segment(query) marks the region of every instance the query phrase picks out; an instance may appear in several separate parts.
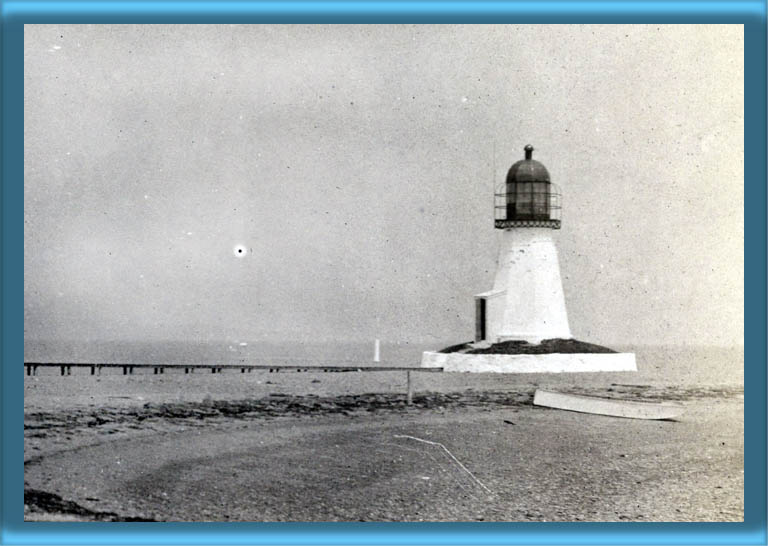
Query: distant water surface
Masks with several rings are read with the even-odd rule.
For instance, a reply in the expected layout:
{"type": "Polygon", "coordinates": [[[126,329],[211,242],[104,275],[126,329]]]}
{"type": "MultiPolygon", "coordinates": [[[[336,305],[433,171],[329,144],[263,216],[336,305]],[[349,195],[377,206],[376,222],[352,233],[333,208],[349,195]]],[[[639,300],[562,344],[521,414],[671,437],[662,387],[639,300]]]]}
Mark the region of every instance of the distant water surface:
{"type": "MultiPolygon", "coordinates": [[[[25,361],[54,362],[85,362],[153,364],[159,363],[176,364],[237,364],[241,363],[260,364],[321,366],[326,365],[373,365],[374,345],[373,339],[370,343],[340,342],[231,342],[213,343],[165,342],[51,342],[25,341],[25,361]]],[[[434,345],[380,342],[380,365],[417,366],[423,351],[436,349],[434,345]]]]}

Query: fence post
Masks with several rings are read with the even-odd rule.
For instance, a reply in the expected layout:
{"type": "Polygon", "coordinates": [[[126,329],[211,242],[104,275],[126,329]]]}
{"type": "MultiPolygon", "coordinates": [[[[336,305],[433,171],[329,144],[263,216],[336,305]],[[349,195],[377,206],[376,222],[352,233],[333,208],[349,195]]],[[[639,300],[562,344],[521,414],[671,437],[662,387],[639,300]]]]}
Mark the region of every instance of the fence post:
{"type": "Polygon", "coordinates": [[[407,405],[411,405],[412,404],[413,394],[413,388],[411,375],[411,371],[406,371],[407,377],[407,405]]]}

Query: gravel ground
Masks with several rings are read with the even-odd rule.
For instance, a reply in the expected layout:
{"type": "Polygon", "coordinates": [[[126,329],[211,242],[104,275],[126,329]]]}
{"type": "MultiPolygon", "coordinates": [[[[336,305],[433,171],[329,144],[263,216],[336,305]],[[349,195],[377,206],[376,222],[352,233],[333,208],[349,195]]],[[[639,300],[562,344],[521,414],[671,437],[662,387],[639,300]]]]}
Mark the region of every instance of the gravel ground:
{"type": "Polygon", "coordinates": [[[650,521],[739,521],[743,520],[744,456],[743,351],[682,349],[638,353],[639,372],[566,374],[473,374],[413,373],[414,401],[406,405],[404,372],[300,373],[180,373],[89,376],[88,370],[73,369],[73,376],[61,377],[56,369],[41,369],[40,375],[25,378],[25,514],[27,520],[63,521],[650,521]],[[642,421],[568,412],[532,406],[535,388],[632,400],[681,401],[687,410],[677,421],[642,421]]]}
{"type": "MultiPolygon", "coordinates": [[[[681,400],[687,411],[678,421],[638,421],[532,407],[533,386],[493,391],[419,392],[410,407],[401,393],[302,395],[277,392],[240,400],[216,399],[207,394],[202,400],[140,401],[134,392],[113,405],[79,404],[53,411],[41,397],[25,415],[25,499],[27,520],[192,521],[742,521],[743,517],[743,390],[738,386],[681,387],[622,383],[588,386],[559,386],[562,391],[638,400],[681,400]]],[[[29,378],[29,383],[48,386],[65,381],[74,388],[73,377],[29,378]]],[[[317,387],[317,373],[303,377],[307,387],[317,387]]],[[[483,383],[478,377],[462,374],[467,381],[483,383]]],[[[367,374],[350,374],[352,384],[367,374]]],[[[149,376],[131,378],[137,386],[149,376]]],[[[97,382],[86,375],[78,380],[97,382]]]]}

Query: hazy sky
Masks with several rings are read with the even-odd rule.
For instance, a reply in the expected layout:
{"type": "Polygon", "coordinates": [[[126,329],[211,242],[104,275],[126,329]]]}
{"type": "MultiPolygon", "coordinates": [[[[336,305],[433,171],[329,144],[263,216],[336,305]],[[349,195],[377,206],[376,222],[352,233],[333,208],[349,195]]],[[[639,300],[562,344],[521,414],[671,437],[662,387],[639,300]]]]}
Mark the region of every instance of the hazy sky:
{"type": "Polygon", "coordinates": [[[563,228],[555,232],[572,332],[581,340],[605,343],[741,343],[743,339],[743,28],[739,26],[249,26],[76,26],[25,26],[25,336],[33,340],[206,340],[315,339],[459,342],[474,337],[474,294],[491,288],[498,248],[493,222],[493,189],[529,142],[563,192],[563,228]],[[236,244],[248,250],[239,258],[236,244]]]}

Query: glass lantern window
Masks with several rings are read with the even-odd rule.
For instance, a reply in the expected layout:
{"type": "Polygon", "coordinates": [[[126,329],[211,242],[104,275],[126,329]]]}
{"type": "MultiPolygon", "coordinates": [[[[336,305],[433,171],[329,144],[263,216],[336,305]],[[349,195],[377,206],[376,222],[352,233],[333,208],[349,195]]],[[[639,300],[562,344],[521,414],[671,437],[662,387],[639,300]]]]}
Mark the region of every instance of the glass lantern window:
{"type": "Polygon", "coordinates": [[[533,183],[522,182],[524,183],[516,183],[516,194],[517,210],[518,214],[530,214],[531,212],[533,197],[532,191],[533,183]]]}
{"type": "Polygon", "coordinates": [[[539,219],[549,219],[551,207],[550,199],[551,195],[550,188],[550,184],[545,182],[515,182],[507,185],[506,191],[507,219],[520,219],[524,220],[539,219]]]}
{"type": "Polygon", "coordinates": [[[548,184],[539,184],[537,183],[532,185],[534,186],[533,193],[532,214],[537,219],[549,217],[549,191],[548,184]]]}

